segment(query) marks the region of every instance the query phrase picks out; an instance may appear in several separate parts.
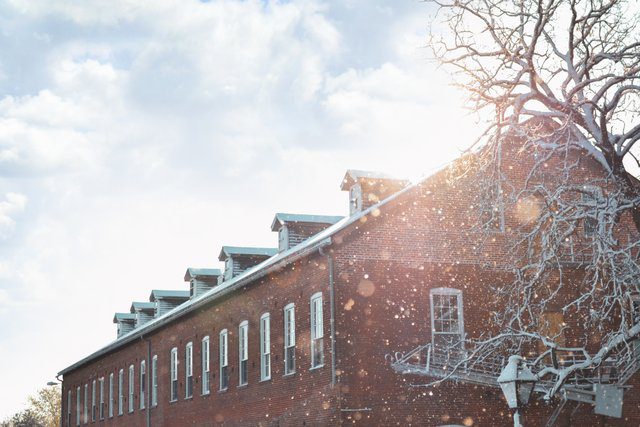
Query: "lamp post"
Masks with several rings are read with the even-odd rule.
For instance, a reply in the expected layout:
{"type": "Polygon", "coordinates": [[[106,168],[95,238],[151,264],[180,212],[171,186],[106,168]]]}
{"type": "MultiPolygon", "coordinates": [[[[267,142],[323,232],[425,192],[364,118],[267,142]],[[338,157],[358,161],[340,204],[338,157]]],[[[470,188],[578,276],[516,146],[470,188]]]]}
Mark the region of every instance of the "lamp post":
{"type": "Polygon", "coordinates": [[[514,427],[521,427],[519,409],[527,405],[533,391],[535,383],[537,379],[523,362],[524,360],[521,356],[515,355],[510,356],[507,364],[503,369],[497,380],[507,401],[509,408],[515,409],[514,416],[514,427]]]}
{"type": "MultiPolygon", "coordinates": [[[[54,381],[49,381],[45,384],[48,386],[61,386],[62,384],[62,382],[54,381]]],[[[62,405],[61,407],[61,411],[59,419],[59,426],[62,427],[63,423],[62,418],[62,405]]],[[[62,399],[62,395],[60,398],[62,399]]]]}

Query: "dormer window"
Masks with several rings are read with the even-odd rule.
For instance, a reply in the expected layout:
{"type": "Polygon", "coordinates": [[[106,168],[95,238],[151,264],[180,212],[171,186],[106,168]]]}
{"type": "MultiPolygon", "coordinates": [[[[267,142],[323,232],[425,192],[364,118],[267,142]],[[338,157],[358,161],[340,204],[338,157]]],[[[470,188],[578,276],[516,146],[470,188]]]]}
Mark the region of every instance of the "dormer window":
{"type": "Polygon", "coordinates": [[[365,171],[349,169],[342,180],[341,191],[349,191],[349,205],[350,215],[353,215],[366,209],[406,187],[410,183],[402,179],[393,178],[381,172],[365,171]]]}
{"type": "Polygon", "coordinates": [[[224,281],[229,280],[237,276],[247,270],[259,264],[274,255],[279,251],[275,248],[241,247],[227,246],[223,246],[219,255],[218,260],[225,262],[224,281]]]}
{"type": "Polygon", "coordinates": [[[190,285],[190,298],[195,298],[211,289],[218,284],[218,280],[221,275],[220,270],[208,268],[195,268],[191,267],[186,270],[184,281],[188,281],[190,285]]]}
{"type": "Polygon", "coordinates": [[[306,240],[341,220],[344,217],[338,216],[303,214],[277,213],[272,221],[271,230],[278,233],[278,252],[282,252],[302,243],[306,240]]]}
{"type": "Polygon", "coordinates": [[[353,214],[362,210],[362,189],[361,184],[357,183],[350,188],[349,192],[350,202],[349,207],[350,205],[350,214],[353,214]]]}

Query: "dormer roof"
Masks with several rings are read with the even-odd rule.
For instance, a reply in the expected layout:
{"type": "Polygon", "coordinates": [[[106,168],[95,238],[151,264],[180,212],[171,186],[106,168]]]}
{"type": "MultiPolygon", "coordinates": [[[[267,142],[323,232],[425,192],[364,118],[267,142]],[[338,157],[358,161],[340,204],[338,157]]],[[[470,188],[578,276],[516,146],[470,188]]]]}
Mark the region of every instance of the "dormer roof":
{"type": "Polygon", "coordinates": [[[347,191],[356,183],[366,180],[376,181],[383,180],[388,180],[395,181],[403,187],[409,184],[409,180],[395,178],[385,173],[376,171],[367,171],[352,169],[348,169],[341,183],[341,191],[347,191]]]}
{"type": "Polygon", "coordinates": [[[344,218],[345,217],[339,216],[313,215],[303,214],[278,213],[275,216],[271,226],[271,231],[277,231],[286,223],[310,223],[327,224],[332,225],[344,218]]]}
{"type": "Polygon", "coordinates": [[[150,297],[151,302],[155,301],[159,299],[182,299],[186,300],[190,298],[190,291],[174,290],[152,290],[150,297]]]}
{"type": "Polygon", "coordinates": [[[113,320],[113,323],[119,323],[125,321],[135,321],[137,316],[133,313],[115,313],[113,320]]]}
{"type": "Polygon", "coordinates": [[[209,268],[187,268],[184,278],[184,281],[189,281],[193,279],[197,279],[205,281],[212,281],[217,279],[217,277],[221,275],[221,270],[217,269],[209,268]]]}
{"type": "Polygon", "coordinates": [[[151,311],[155,310],[155,303],[151,302],[132,302],[131,308],[130,309],[131,313],[135,313],[134,312],[139,310],[144,311],[151,311]]]}
{"type": "Polygon", "coordinates": [[[219,255],[219,261],[225,261],[226,259],[235,255],[246,256],[253,256],[270,257],[277,254],[278,250],[275,248],[268,248],[246,247],[223,246],[219,255]]]}

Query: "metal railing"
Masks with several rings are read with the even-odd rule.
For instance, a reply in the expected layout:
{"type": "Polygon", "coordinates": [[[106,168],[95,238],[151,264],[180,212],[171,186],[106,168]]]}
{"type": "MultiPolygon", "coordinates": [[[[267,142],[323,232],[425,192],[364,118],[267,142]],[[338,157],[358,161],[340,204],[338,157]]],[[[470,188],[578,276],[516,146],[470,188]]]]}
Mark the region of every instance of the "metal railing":
{"type": "MultiPolygon", "coordinates": [[[[507,362],[507,355],[474,353],[471,343],[465,342],[453,347],[433,346],[431,343],[417,347],[407,353],[397,353],[393,359],[392,366],[397,372],[430,376],[442,380],[451,379],[489,386],[498,386],[497,379],[507,362]]],[[[582,391],[590,393],[595,384],[622,386],[640,369],[640,343],[633,343],[623,346],[620,350],[596,367],[576,370],[570,378],[565,382],[564,387],[569,388],[575,393],[582,391]]],[[[562,369],[585,361],[584,353],[571,349],[560,349],[556,352],[557,368],[562,369]]],[[[536,385],[535,391],[544,393],[554,385],[554,380],[542,378],[536,385]]],[[[536,364],[531,363],[529,367],[535,375],[548,365],[540,362],[536,364]]]]}

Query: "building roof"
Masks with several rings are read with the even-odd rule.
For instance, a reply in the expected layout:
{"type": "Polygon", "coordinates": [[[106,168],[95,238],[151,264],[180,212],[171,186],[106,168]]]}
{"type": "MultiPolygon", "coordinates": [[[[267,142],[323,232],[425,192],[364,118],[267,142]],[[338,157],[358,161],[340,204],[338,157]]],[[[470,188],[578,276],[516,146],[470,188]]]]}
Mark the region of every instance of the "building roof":
{"type": "Polygon", "coordinates": [[[131,309],[130,309],[132,313],[137,310],[154,310],[155,308],[155,303],[151,302],[132,302],[131,309]]]}
{"type": "Polygon", "coordinates": [[[234,255],[247,256],[265,256],[269,257],[273,256],[278,253],[277,248],[269,248],[247,247],[223,246],[219,255],[219,260],[223,261],[230,257],[234,255]]]}
{"type": "Polygon", "coordinates": [[[286,223],[309,223],[330,224],[334,224],[344,218],[343,216],[310,215],[304,214],[276,213],[271,226],[271,231],[277,231],[286,223]]]}
{"type": "Polygon", "coordinates": [[[376,171],[367,171],[352,169],[348,169],[341,183],[341,190],[345,191],[349,189],[351,186],[359,181],[366,179],[373,180],[383,180],[396,181],[404,186],[409,184],[408,180],[396,178],[385,173],[380,172],[376,171]]]}
{"type": "MultiPolygon", "coordinates": [[[[300,244],[279,253],[274,249],[276,254],[232,278],[194,298],[174,308],[161,316],[155,318],[60,371],[59,376],[74,370],[147,334],[158,329],[171,322],[218,299],[223,297],[271,273],[279,270],[294,262],[311,254],[318,250],[331,244],[333,235],[353,224],[358,222],[364,217],[414,188],[422,182],[448,166],[450,162],[432,171],[430,175],[416,183],[406,187],[364,210],[343,219],[313,236],[300,244]]],[[[185,296],[189,297],[189,291],[185,291],[185,296]]]]}
{"type": "Polygon", "coordinates": [[[133,313],[115,313],[113,320],[113,323],[118,323],[124,321],[135,321],[137,316],[133,313]]]}
{"type": "Polygon", "coordinates": [[[209,268],[187,268],[184,278],[184,281],[189,281],[196,278],[200,278],[205,280],[210,279],[214,279],[221,275],[221,270],[217,269],[209,268]]]}
{"type": "Polygon", "coordinates": [[[190,296],[190,291],[176,290],[161,290],[153,289],[150,295],[150,301],[154,301],[158,299],[188,299],[190,296]]]}

